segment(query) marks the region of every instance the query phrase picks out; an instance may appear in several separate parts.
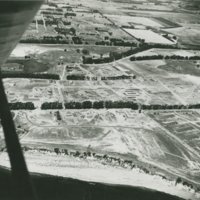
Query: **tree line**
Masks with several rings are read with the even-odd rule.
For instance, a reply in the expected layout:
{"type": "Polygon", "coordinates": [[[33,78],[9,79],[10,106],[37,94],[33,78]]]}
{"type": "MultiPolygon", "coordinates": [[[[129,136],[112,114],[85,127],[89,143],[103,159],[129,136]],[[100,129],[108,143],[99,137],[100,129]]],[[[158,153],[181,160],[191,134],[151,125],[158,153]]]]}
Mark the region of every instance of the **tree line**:
{"type": "MultiPolygon", "coordinates": [[[[23,149],[22,150],[26,152],[29,151],[35,150],[39,152],[48,153],[54,153],[57,155],[64,155],[82,159],[88,159],[92,158],[97,160],[101,162],[99,163],[103,163],[109,165],[113,165],[128,169],[138,168],[145,173],[150,174],[150,171],[146,168],[137,164],[137,165],[131,160],[124,159],[106,154],[100,154],[93,152],[90,151],[90,150],[82,152],[77,150],[75,151],[74,151],[67,149],[59,148],[57,147],[53,149],[42,148],[38,148],[38,149],[26,146],[25,146],[21,148],[23,149]]],[[[6,151],[6,149],[3,149],[3,151],[6,151]]],[[[162,177],[165,178],[166,180],[166,177],[162,177]]]]}
{"type": "Polygon", "coordinates": [[[113,76],[101,77],[100,78],[96,77],[92,77],[81,75],[73,74],[71,75],[67,75],[66,78],[68,80],[92,80],[96,81],[100,79],[101,80],[121,80],[130,79],[134,79],[137,77],[134,75],[131,76],[129,75],[113,76]]]}
{"type": "MultiPolygon", "coordinates": [[[[138,47],[134,48],[132,46],[129,50],[122,52],[110,52],[108,57],[92,58],[94,57],[88,56],[82,56],[83,64],[98,64],[109,63],[114,61],[119,60],[125,57],[127,57],[140,52],[148,50],[152,48],[173,49],[178,49],[177,47],[169,45],[161,44],[152,44],[141,43],[138,47]]],[[[151,59],[161,59],[163,58],[162,55],[158,55],[158,57],[153,57],[152,55],[151,59]]],[[[137,59],[139,58],[134,56],[129,59],[133,61],[136,57],[137,59]]],[[[197,59],[198,61],[198,56],[194,56],[193,59],[197,59]]],[[[151,57],[147,56],[146,58],[147,60],[151,57]]],[[[175,59],[179,57],[178,55],[173,59],[175,59]]],[[[145,59],[143,55],[141,58],[141,59],[145,59]]],[[[166,59],[171,59],[167,57],[166,55],[166,59]]],[[[174,57],[172,56],[171,56],[172,58],[174,57]]],[[[180,57],[179,59],[181,59],[180,57]]]]}
{"type": "MultiPolygon", "coordinates": [[[[190,109],[200,109],[200,104],[185,105],[179,104],[174,105],[160,104],[151,104],[153,105],[140,104],[136,102],[130,101],[85,101],[81,102],[73,101],[69,101],[71,102],[66,102],[64,103],[65,109],[123,109],[142,110],[171,110],[190,109]]],[[[62,103],[58,102],[46,102],[41,105],[41,109],[43,110],[54,109],[62,109],[62,103]]]]}
{"type": "Polygon", "coordinates": [[[148,60],[159,60],[163,59],[170,60],[200,60],[200,56],[187,56],[173,55],[169,56],[171,55],[152,55],[148,56],[133,56],[129,59],[132,61],[148,60]]]}
{"type": "Polygon", "coordinates": [[[65,105],[65,109],[110,109],[125,108],[129,108],[134,110],[138,110],[138,104],[133,102],[114,101],[93,101],[95,102],[89,101],[84,101],[82,102],[66,102],[65,105]]]}
{"type": "Polygon", "coordinates": [[[118,53],[120,52],[110,52],[108,57],[95,58],[89,57],[91,56],[87,57],[83,56],[82,58],[83,60],[83,64],[98,64],[107,63],[122,59],[122,58],[130,56],[133,54],[140,53],[138,52],[144,51],[149,49],[150,47],[145,45],[141,45],[143,46],[140,46],[136,48],[130,48],[129,50],[122,52],[118,53]]]}
{"type": "Polygon", "coordinates": [[[200,109],[200,104],[193,104],[185,105],[179,104],[173,105],[163,104],[165,105],[157,104],[149,105],[141,104],[140,107],[141,110],[172,110],[187,109],[200,109]]]}
{"type": "Polygon", "coordinates": [[[69,44],[69,41],[63,38],[61,40],[60,37],[56,36],[45,36],[42,38],[30,38],[22,39],[21,38],[20,43],[34,43],[49,44],[69,44]]]}
{"type": "Polygon", "coordinates": [[[9,106],[10,110],[34,110],[35,108],[34,104],[32,102],[28,102],[22,103],[24,102],[16,102],[14,103],[9,103],[9,106]]]}
{"type": "MultiPolygon", "coordinates": [[[[70,149],[56,147],[54,148],[37,148],[25,146],[24,147],[23,145],[22,150],[26,152],[31,151],[36,151],[44,153],[48,153],[59,155],[63,155],[67,156],[86,160],[91,158],[94,159],[103,164],[115,166],[122,168],[131,170],[132,169],[138,169],[142,172],[146,174],[156,175],[161,177],[162,179],[167,180],[168,180],[166,176],[158,174],[158,175],[148,169],[148,167],[144,167],[142,164],[136,163],[132,160],[128,159],[123,159],[114,155],[104,154],[93,152],[91,149],[87,149],[87,151],[72,150],[70,149]]],[[[175,185],[180,184],[194,190],[198,192],[200,188],[195,188],[193,184],[186,181],[179,177],[177,177],[175,183],[175,185]]],[[[2,148],[1,151],[7,151],[6,148],[2,148]]]]}
{"type": "Polygon", "coordinates": [[[135,42],[131,42],[122,40],[117,40],[117,39],[114,41],[104,40],[95,42],[95,45],[99,45],[110,46],[118,46],[131,47],[136,46],[136,43],[135,42]]]}
{"type": "Polygon", "coordinates": [[[63,13],[59,11],[47,10],[45,10],[40,12],[43,14],[48,15],[63,15],[63,13]]]}
{"type": "Polygon", "coordinates": [[[58,74],[40,74],[32,73],[16,72],[1,72],[0,77],[3,78],[27,78],[42,79],[48,79],[59,80],[60,78],[58,74]]]}
{"type": "MultiPolygon", "coordinates": [[[[65,102],[64,104],[64,108],[67,109],[122,109],[143,110],[179,110],[184,109],[182,110],[189,109],[200,109],[200,104],[186,105],[163,105],[155,104],[151,105],[139,104],[132,101],[87,101],[79,102],[71,101],[69,102],[65,102]]],[[[28,110],[34,110],[35,106],[33,102],[17,102],[13,103],[9,103],[10,109],[13,110],[19,110],[23,109],[28,110]]],[[[44,102],[41,106],[42,111],[43,110],[49,110],[53,109],[58,110],[63,109],[63,106],[61,102],[44,102]]]]}
{"type": "Polygon", "coordinates": [[[63,109],[62,103],[58,102],[46,102],[42,104],[41,107],[42,110],[55,109],[63,109]]]}

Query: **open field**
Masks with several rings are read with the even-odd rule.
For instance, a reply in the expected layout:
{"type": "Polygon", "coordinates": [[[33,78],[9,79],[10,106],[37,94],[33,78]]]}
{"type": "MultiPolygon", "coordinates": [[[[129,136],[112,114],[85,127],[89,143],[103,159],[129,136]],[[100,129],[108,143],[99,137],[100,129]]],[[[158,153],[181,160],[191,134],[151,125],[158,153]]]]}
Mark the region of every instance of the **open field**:
{"type": "Polygon", "coordinates": [[[186,74],[196,76],[200,76],[200,70],[198,65],[198,61],[166,61],[166,64],[158,67],[160,69],[161,69],[174,73],[182,74],[186,74]]]}
{"type": "Polygon", "coordinates": [[[130,26],[130,24],[134,26],[140,25],[154,27],[160,27],[158,28],[164,27],[156,21],[153,20],[155,19],[144,18],[146,17],[128,16],[112,15],[104,15],[113,21],[115,23],[121,26],[130,26]]]}
{"type": "Polygon", "coordinates": [[[108,100],[112,99],[114,101],[122,99],[113,91],[108,88],[104,87],[98,87],[96,88],[67,88],[63,90],[63,94],[65,102],[72,101],[85,101],[89,100],[92,101],[104,100],[108,100]]]}
{"type": "Polygon", "coordinates": [[[120,76],[124,74],[125,76],[126,74],[126,72],[122,70],[121,69],[120,67],[116,66],[112,63],[110,64],[94,65],[81,65],[82,67],[83,68],[89,72],[93,75],[99,77],[97,76],[102,77],[107,77],[120,76]]]}
{"type": "Polygon", "coordinates": [[[178,36],[179,40],[179,43],[184,47],[195,48],[199,47],[200,43],[199,44],[200,34],[200,28],[199,24],[197,25],[189,24],[191,25],[184,25],[184,27],[175,28],[171,29],[166,29],[166,31],[175,35],[178,36]]]}
{"type": "Polygon", "coordinates": [[[146,30],[130,29],[123,29],[127,32],[132,35],[136,38],[144,40],[144,42],[148,43],[152,43],[157,44],[155,43],[164,44],[172,45],[175,43],[171,41],[156,33],[150,30],[146,30]]]}
{"type": "Polygon", "coordinates": [[[4,82],[7,93],[8,100],[12,103],[17,102],[32,102],[38,107],[40,107],[41,103],[45,102],[46,101],[59,101],[60,98],[58,90],[56,87],[54,82],[48,80],[44,80],[24,79],[4,79],[4,82]]]}
{"type": "Polygon", "coordinates": [[[13,70],[18,71],[22,71],[28,73],[46,72],[51,73],[60,74],[62,70],[60,65],[68,65],[73,64],[82,63],[82,56],[89,56],[99,58],[102,56],[106,56],[112,52],[121,53],[131,49],[128,47],[103,46],[95,46],[85,45],[87,46],[79,45],[74,45],[38,44],[19,44],[12,53],[10,58],[7,62],[3,67],[4,71],[13,70]],[[25,60],[25,56],[28,57],[25,60]]]}
{"type": "MultiPolygon", "coordinates": [[[[167,104],[171,102],[173,104],[181,103],[186,104],[199,103],[199,84],[198,69],[197,64],[190,61],[174,61],[162,60],[140,61],[132,62],[127,59],[125,59],[118,62],[121,67],[132,71],[132,73],[136,74],[137,78],[134,82],[134,86],[140,89],[142,89],[149,93],[150,97],[153,93],[157,102],[160,98],[164,100],[167,104]],[[166,93],[165,94],[166,98],[163,99],[162,94],[166,93]]],[[[117,83],[112,83],[114,84],[110,84],[110,87],[115,88],[117,83]]]]}
{"type": "Polygon", "coordinates": [[[187,112],[189,111],[184,112],[180,112],[176,111],[177,112],[159,112],[159,116],[157,115],[151,115],[152,117],[153,118],[161,124],[172,133],[183,141],[183,142],[188,144],[189,145],[199,153],[200,151],[199,144],[199,127],[200,129],[199,122],[200,116],[199,112],[193,111],[187,112]]]}
{"type": "Polygon", "coordinates": [[[151,56],[155,55],[172,56],[174,55],[179,56],[189,57],[194,56],[198,56],[200,55],[200,51],[196,50],[197,51],[193,50],[189,50],[177,49],[163,49],[157,48],[153,48],[151,49],[137,53],[136,55],[135,53],[136,58],[138,56],[151,56]]]}

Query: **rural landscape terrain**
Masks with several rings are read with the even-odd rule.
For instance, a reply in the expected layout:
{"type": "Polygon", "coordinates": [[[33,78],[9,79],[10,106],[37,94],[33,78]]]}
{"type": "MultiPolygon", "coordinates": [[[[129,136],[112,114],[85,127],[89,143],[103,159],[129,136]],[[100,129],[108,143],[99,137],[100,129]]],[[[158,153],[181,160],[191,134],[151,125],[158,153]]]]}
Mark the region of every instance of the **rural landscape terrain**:
{"type": "MultiPolygon", "coordinates": [[[[50,0],[45,2],[7,61],[2,67],[1,73],[15,124],[30,172],[70,178],[98,183],[115,184],[147,188],[172,195],[181,199],[200,200],[200,28],[200,5],[199,1],[181,0],[56,0],[50,0]]],[[[10,167],[4,140],[2,128],[0,134],[0,154],[1,166],[10,167]]]]}

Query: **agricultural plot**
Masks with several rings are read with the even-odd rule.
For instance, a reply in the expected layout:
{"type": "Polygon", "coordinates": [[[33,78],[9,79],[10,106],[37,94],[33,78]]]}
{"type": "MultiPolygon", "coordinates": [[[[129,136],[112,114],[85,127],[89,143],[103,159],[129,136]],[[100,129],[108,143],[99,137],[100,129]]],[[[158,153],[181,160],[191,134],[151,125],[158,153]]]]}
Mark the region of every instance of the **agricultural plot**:
{"type": "Polygon", "coordinates": [[[74,87],[75,88],[69,87],[71,88],[67,88],[63,89],[63,94],[65,102],[72,101],[80,101],[80,102],[89,100],[92,101],[110,100],[116,101],[121,99],[115,92],[108,88],[103,87],[91,88],[92,87],[88,88],[84,87],[80,88],[74,87]]]}
{"type": "MultiPolygon", "coordinates": [[[[159,5],[154,4],[146,2],[147,3],[140,3],[142,4],[136,3],[138,4],[134,3],[133,4],[132,9],[141,10],[145,10],[160,11],[173,11],[173,8],[174,4],[173,6],[169,3],[168,5],[163,3],[163,6],[161,1],[160,3],[159,1],[159,5]]],[[[129,9],[131,10],[130,7],[129,9]]],[[[128,9],[127,7],[126,9],[128,9]]]]}
{"type": "Polygon", "coordinates": [[[160,24],[152,18],[141,17],[137,16],[133,16],[119,15],[104,15],[107,17],[112,20],[115,24],[117,24],[121,26],[140,25],[151,27],[160,28],[163,26],[160,24]]]}
{"type": "Polygon", "coordinates": [[[181,46],[188,48],[193,48],[195,49],[199,47],[200,43],[199,42],[200,36],[199,23],[198,25],[194,24],[196,25],[190,24],[192,25],[184,25],[184,27],[182,27],[171,29],[167,29],[166,31],[173,34],[178,36],[179,40],[177,41],[179,42],[181,46]]]}
{"type": "MultiPolygon", "coordinates": [[[[116,84],[112,84],[111,86],[110,84],[110,88],[112,88],[112,90],[116,92],[117,95],[118,93],[119,98],[120,96],[123,101],[132,101],[137,103],[141,103],[144,104],[149,102],[150,100],[151,102],[151,97],[149,96],[145,90],[140,89],[136,87],[131,86],[129,87],[125,87],[121,85],[121,86],[117,84],[117,87],[116,84]]],[[[117,82],[116,80],[115,82],[117,82]]]]}
{"type": "Polygon", "coordinates": [[[196,76],[200,76],[200,66],[199,61],[174,61],[170,60],[172,61],[165,60],[166,64],[164,65],[159,66],[158,68],[161,69],[165,70],[172,73],[181,74],[191,75],[196,76]]]}
{"type": "Polygon", "coordinates": [[[104,81],[107,86],[108,86],[114,90],[119,96],[123,97],[123,100],[132,101],[137,102],[143,104],[168,104],[170,105],[179,104],[179,100],[167,89],[157,81],[155,81],[152,79],[147,78],[145,79],[142,78],[137,76],[136,80],[118,81],[104,81]]]}
{"type": "Polygon", "coordinates": [[[109,77],[110,75],[110,77],[126,75],[126,73],[122,71],[118,68],[116,67],[112,64],[103,64],[101,65],[81,65],[82,67],[91,73],[95,76],[105,77],[109,77]]]}
{"type": "Polygon", "coordinates": [[[194,13],[179,12],[175,11],[171,12],[160,11],[140,10],[135,9],[135,10],[130,11],[130,9],[128,13],[130,16],[147,16],[152,19],[153,18],[157,23],[161,24],[160,31],[163,31],[175,35],[178,39],[178,44],[183,47],[189,48],[198,49],[199,45],[199,16],[194,13]]]}
{"type": "Polygon", "coordinates": [[[86,76],[87,75],[87,71],[81,70],[83,69],[78,66],[79,65],[74,64],[70,64],[66,66],[65,69],[65,74],[66,76],[71,75],[86,76]]]}
{"type": "Polygon", "coordinates": [[[133,29],[129,29],[125,28],[127,29],[123,29],[134,37],[138,39],[144,40],[146,43],[161,44],[173,45],[176,43],[168,39],[157,33],[150,30],[145,30],[133,29]]]}
{"type": "Polygon", "coordinates": [[[198,111],[172,111],[170,112],[159,112],[159,114],[158,115],[154,114],[155,115],[151,114],[149,115],[154,119],[173,134],[176,137],[180,139],[186,144],[187,144],[199,154],[200,150],[200,139],[199,130],[200,126],[199,125],[200,115],[198,111]]]}
{"type": "Polygon", "coordinates": [[[46,101],[50,101],[54,102],[55,101],[59,101],[60,99],[59,93],[57,87],[55,86],[55,82],[52,82],[48,80],[44,80],[26,79],[4,79],[4,83],[6,90],[9,102],[11,103],[18,102],[32,102],[36,105],[34,106],[40,107],[41,104],[46,101]]]}
{"type": "MultiPolygon", "coordinates": [[[[84,13],[78,13],[76,18],[74,18],[73,23],[73,24],[76,28],[78,34],[82,39],[85,43],[91,44],[91,45],[96,43],[97,42],[104,41],[106,37],[107,39],[112,38],[116,38],[121,40],[130,41],[134,42],[133,41],[132,37],[120,29],[114,26],[113,25],[107,17],[98,13],[86,13],[82,12],[84,13]]],[[[137,42],[136,39],[135,42],[137,42]]]]}
{"type": "Polygon", "coordinates": [[[112,22],[105,17],[101,14],[97,12],[93,12],[93,8],[77,5],[79,6],[72,6],[68,8],[59,4],[60,6],[59,8],[55,8],[43,7],[34,20],[27,31],[24,35],[21,41],[24,42],[30,41],[34,42],[45,43],[51,42],[49,43],[81,44],[94,45],[98,42],[102,42],[106,39],[107,40],[111,37],[113,37],[124,40],[129,41],[133,40],[131,36],[127,34],[119,28],[113,27],[112,22]]]}
{"type": "Polygon", "coordinates": [[[56,66],[63,63],[64,64],[77,63],[82,63],[82,56],[90,56],[90,57],[94,56],[98,58],[105,55],[109,55],[109,53],[113,52],[120,53],[125,52],[131,48],[127,47],[107,46],[93,46],[85,45],[87,46],[79,45],[64,45],[56,44],[58,45],[52,44],[18,44],[11,54],[9,62],[11,66],[11,64],[18,64],[13,62],[15,61],[13,60],[24,60],[25,56],[30,57],[30,59],[34,60],[35,66],[38,62],[39,63],[37,69],[32,63],[28,63],[29,59],[26,60],[27,64],[26,66],[27,71],[31,72],[35,72],[46,71],[51,73],[55,73],[58,71],[59,73],[59,66],[56,66]]]}
{"type": "Polygon", "coordinates": [[[200,17],[195,14],[196,13],[179,12],[173,11],[175,12],[156,11],[146,10],[134,10],[130,11],[130,9],[128,13],[130,15],[139,15],[151,17],[156,18],[161,18],[169,22],[170,22],[181,25],[181,26],[185,24],[199,24],[199,19],[200,17]]]}
{"type": "Polygon", "coordinates": [[[91,87],[91,88],[95,86],[98,87],[102,87],[102,82],[100,81],[91,81],[87,80],[89,81],[85,80],[83,81],[79,80],[71,81],[73,80],[70,80],[62,82],[63,86],[66,87],[67,90],[67,87],[70,87],[74,88],[72,87],[85,88],[83,87],[87,88],[91,87]]]}
{"type": "MultiPolygon", "coordinates": [[[[141,89],[146,92],[151,96],[153,100],[147,101],[145,102],[153,103],[155,99],[156,103],[161,100],[162,105],[165,101],[168,104],[194,104],[199,103],[199,82],[200,84],[199,74],[198,61],[181,61],[163,60],[159,60],[141,61],[131,62],[125,59],[118,62],[122,68],[128,69],[133,72],[137,76],[136,80],[133,80],[134,86],[141,89]]],[[[116,83],[110,83],[110,87],[115,87],[116,83]]],[[[126,85],[127,88],[131,86],[126,85]]]]}
{"type": "Polygon", "coordinates": [[[140,56],[152,56],[156,55],[171,56],[175,55],[178,56],[190,57],[194,56],[198,56],[200,55],[200,51],[190,50],[173,49],[163,49],[157,48],[154,48],[144,51],[138,53],[133,56],[137,56],[135,57],[140,56]]]}
{"type": "Polygon", "coordinates": [[[22,38],[22,42],[24,40],[31,40],[38,39],[36,40],[43,39],[45,37],[54,37],[58,36],[58,35],[52,26],[44,26],[43,24],[31,23],[29,26],[28,30],[25,32],[22,38]]]}

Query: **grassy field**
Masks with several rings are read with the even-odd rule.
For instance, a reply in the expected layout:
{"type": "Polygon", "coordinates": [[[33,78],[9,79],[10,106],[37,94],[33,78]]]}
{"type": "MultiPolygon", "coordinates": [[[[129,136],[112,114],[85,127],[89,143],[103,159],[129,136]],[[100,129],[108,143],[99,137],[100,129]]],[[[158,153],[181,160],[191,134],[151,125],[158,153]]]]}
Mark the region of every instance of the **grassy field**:
{"type": "Polygon", "coordinates": [[[63,92],[64,98],[66,102],[71,101],[75,101],[73,100],[80,101],[84,101],[89,100],[93,101],[106,100],[112,99],[113,101],[115,100],[119,100],[122,98],[115,94],[116,93],[109,89],[103,87],[99,88],[79,88],[76,87],[72,88],[68,88],[63,90],[63,92]]]}
{"type": "Polygon", "coordinates": [[[60,73],[58,65],[63,63],[67,65],[77,63],[82,63],[82,56],[94,56],[98,58],[105,55],[109,55],[110,52],[115,52],[119,53],[124,52],[130,49],[129,47],[102,46],[95,46],[85,45],[87,46],[79,45],[55,45],[29,44],[19,44],[12,53],[10,58],[7,63],[2,67],[9,68],[14,66],[17,64],[22,66],[23,71],[28,73],[41,72],[56,73],[60,73]],[[25,56],[31,56],[27,59],[24,59],[25,56]]]}
{"type": "Polygon", "coordinates": [[[4,82],[9,102],[15,102],[19,101],[24,102],[31,102],[35,103],[36,106],[40,106],[42,102],[49,101],[57,101],[61,98],[60,97],[58,93],[58,89],[55,87],[53,82],[49,82],[49,80],[26,79],[21,79],[15,78],[17,79],[4,79],[4,82]]]}
{"type": "Polygon", "coordinates": [[[195,76],[200,76],[200,68],[198,66],[198,61],[166,61],[166,64],[164,65],[159,66],[158,68],[161,69],[165,70],[172,73],[183,74],[187,74],[195,76]]]}
{"type": "Polygon", "coordinates": [[[50,63],[43,62],[43,60],[41,63],[41,60],[39,61],[35,59],[23,60],[25,59],[11,59],[13,60],[8,60],[5,66],[5,67],[9,68],[11,64],[12,65],[16,64],[21,65],[23,66],[23,72],[28,73],[43,72],[47,71],[52,67],[54,66],[50,65],[50,63]]]}

